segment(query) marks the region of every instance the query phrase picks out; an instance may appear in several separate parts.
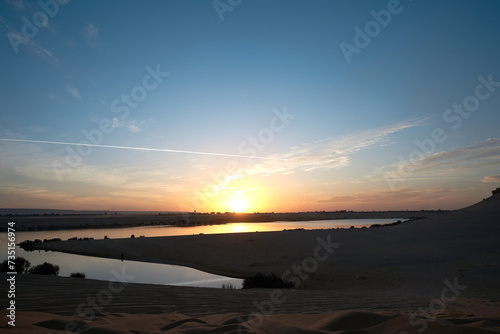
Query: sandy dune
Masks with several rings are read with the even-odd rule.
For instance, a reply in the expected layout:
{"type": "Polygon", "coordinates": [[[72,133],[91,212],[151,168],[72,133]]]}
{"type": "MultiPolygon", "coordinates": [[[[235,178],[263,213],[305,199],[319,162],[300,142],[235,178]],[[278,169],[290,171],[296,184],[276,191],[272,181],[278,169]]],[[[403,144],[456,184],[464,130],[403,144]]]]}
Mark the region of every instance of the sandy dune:
{"type": "MultiPolygon", "coordinates": [[[[108,302],[97,304],[98,311],[91,320],[79,306],[87,302],[109,288],[109,282],[24,275],[18,277],[17,315],[20,332],[58,332],[68,325],[87,333],[242,333],[247,328],[256,333],[481,333],[500,332],[500,244],[498,237],[500,230],[500,195],[497,194],[471,207],[403,225],[371,229],[323,230],[232,234],[63,242],[47,244],[51,249],[73,253],[118,258],[124,253],[125,259],[186,265],[218,274],[241,277],[258,272],[272,272],[296,282],[299,290],[229,290],[160,286],[129,283],[108,302]]],[[[3,289],[6,284],[3,278],[0,285],[3,289]]]]}
{"type": "MultiPolygon", "coordinates": [[[[265,289],[247,290],[225,290],[204,288],[178,287],[129,283],[118,293],[113,294],[110,302],[91,304],[89,300],[96,301],[100,293],[109,289],[109,282],[93,280],[29,275],[19,275],[17,285],[18,295],[16,299],[17,311],[16,333],[58,333],[68,329],[85,333],[206,333],[210,332],[245,333],[245,327],[256,333],[397,333],[404,330],[412,334],[425,327],[425,333],[488,333],[500,331],[500,316],[497,300],[466,297],[466,292],[452,303],[446,304],[446,309],[436,316],[432,311],[432,298],[412,295],[401,296],[387,291],[374,292],[370,294],[352,291],[284,290],[277,303],[270,304],[272,290],[265,289]]],[[[2,290],[6,281],[2,278],[2,290]]],[[[2,318],[7,311],[1,311],[2,318]]]]}
{"type": "Polygon", "coordinates": [[[196,318],[177,313],[159,315],[127,314],[120,313],[110,314],[104,314],[89,324],[76,317],[55,316],[47,313],[31,312],[22,313],[23,320],[15,332],[22,333],[34,333],[47,332],[56,333],[64,331],[67,325],[84,333],[94,333],[98,334],[113,333],[352,333],[376,334],[381,333],[404,333],[424,328],[425,333],[433,334],[454,333],[495,333],[495,326],[498,330],[498,318],[494,319],[479,317],[458,318],[450,317],[440,317],[424,326],[411,327],[408,316],[400,315],[385,315],[374,313],[358,311],[341,311],[332,313],[289,315],[291,314],[270,315],[261,320],[240,322],[241,316],[234,313],[213,315],[196,318]]]}

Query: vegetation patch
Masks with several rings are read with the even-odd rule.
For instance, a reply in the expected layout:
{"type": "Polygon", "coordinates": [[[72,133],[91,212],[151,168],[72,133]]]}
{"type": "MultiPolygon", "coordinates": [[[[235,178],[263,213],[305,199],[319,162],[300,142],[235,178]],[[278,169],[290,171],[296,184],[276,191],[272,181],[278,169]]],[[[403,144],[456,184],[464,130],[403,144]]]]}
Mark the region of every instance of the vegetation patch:
{"type": "Polygon", "coordinates": [[[272,288],[287,289],[295,287],[293,283],[285,281],[280,277],[274,274],[267,274],[257,273],[256,275],[248,278],[244,279],[242,289],[259,288],[272,288]]]}
{"type": "Polygon", "coordinates": [[[71,272],[70,277],[79,278],[84,278],[86,277],[85,273],[75,272],[73,273],[72,274],[71,272]]]}
{"type": "Polygon", "coordinates": [[[56,265],[46,262],[43,263],[31,268],[29,271],[31,274],[50,275],[54,276],[58,276],[59,272],[60,269],[58,265],[56,265]]]}

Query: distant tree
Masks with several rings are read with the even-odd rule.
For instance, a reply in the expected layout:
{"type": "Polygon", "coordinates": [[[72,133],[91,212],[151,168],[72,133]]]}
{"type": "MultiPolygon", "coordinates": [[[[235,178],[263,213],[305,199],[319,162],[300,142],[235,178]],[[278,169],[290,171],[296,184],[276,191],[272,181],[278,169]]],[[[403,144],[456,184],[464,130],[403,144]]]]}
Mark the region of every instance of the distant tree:
{"type": "Polygon", "coordinates": [[[40,264],[30,269],[29,272],[33,274],[49,275],[58,276],[59,272],[60,269],[58,265],[56,265],[46,262],[42,263],[44,264],[40,264]]]}
{"type": "Polygon", "coordinates": [[[294,283],[285,281],[283,279],[273,274],[266,275],[258,272],[255,276],[244,279],[242,289],[257,288],[294,288],[294,283]]]}
{"type": "Polygon", "coordinates": [[[84,278],[86,277],[85,273],[75,272],[73,273],[72,274],[71,272],[70,277],[79,278],[84,278]]]}
{"type": "Polygon", "coordinates": [[[11,270],[11,268],[9,268],[8,261],[7,259],[3,261],[0,265],[0,272],[13,272],[13,271],[19,274],[27,273],[31,265],[29,261],[22,257],[16,257],[14,261],[15,263],[15,270],[11,270]]]}

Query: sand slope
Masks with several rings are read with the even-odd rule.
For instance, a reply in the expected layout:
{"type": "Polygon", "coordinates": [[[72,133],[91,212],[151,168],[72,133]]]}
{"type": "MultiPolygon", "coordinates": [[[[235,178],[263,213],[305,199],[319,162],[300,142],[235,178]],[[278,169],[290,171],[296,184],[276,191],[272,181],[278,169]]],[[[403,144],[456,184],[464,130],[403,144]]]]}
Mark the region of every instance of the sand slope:
{"type": "Polygon", "coordinates": [[[154,315],[116,313],[112,314],[101,314],[93,321],[88,323],[75,316],[55,316],[49,313],[29,312],[22,312],[19,316],[21,320],[16,327],[15,333],[39,333],[43,332],[58,333],[64,333],[66,329],[75,329],[87,334],[132,333],[335,333],[368,334],[414,332],[421,329],[430,334],[461,333],[465,334],[482,333],[497,333],[500,329],[500,318],[465,317],[461,318],[449,317],[440,317],[431,322],[422,323],[417,326],[412,326],[408,316],[400,315],[387,315],[353,310],[318,314],[302,314],[298,315],[280,314],[275,314],[260,318],[241,322],[242,316],[235,313],[213,315],[196,318],[177,313],[154,315]]]}
{"type": "MultiPolygon", "coordinates": [[[[96,280],[32,275],[18,275],[16,283],[17,333],[55,333],[64,331],[66,327],[86,333],[182,333],[235,332],[240,325],[248,327],[257,333],[396,333],[402,330],[413,333],[427,325],[425,333],[485,333],[495,331],[500,332],[500,310],[498,297],[486,298],[473,298],[466,296],[467,291],[440,311],[431,304],[432,300],[440,298],[439,294],[435,296],[401,295],[386,291],[367,293],[360,291],[326,290],[285,290],[277,303],[270,303],[270,297],[274,290],[266,289],[236,290],[167,286],[129,283],[109,300],[102,291],[109,290],[109,282],[96,280]],[[98,303],[100,295],[106,303],[98,303]],[[98,300],[92,307],[89,302],[98,300]]],[[[0,278],[0,290],[8,290],[4,273],[0,278]]],[[[5,305],[1,305],[0,318],[6,319],[5,305]]],[[[7,322],[1,322],[0,332],[8,332],[3,325],[7,322]]]]}

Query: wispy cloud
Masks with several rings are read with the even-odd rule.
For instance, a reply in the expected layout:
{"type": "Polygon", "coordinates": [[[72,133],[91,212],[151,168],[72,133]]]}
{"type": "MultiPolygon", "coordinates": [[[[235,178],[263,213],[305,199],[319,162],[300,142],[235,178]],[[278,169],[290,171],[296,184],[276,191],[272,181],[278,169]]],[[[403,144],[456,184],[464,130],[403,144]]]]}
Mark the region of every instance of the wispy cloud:
{"type": "Polygon", "coordinates": [[[445,202],[451,200],[457,200],[462,197],[464,197],[463,189],[455,188],[425,189],[426,190],[403,188],[403,189],[393,190],[381,190],[369,192],[359,192],[347,195],[332,196],[317,201],[320,203],[336,203],[344,205],[349,204],[363,205],[366,204],[373,204],[373,207],[380,207],[380,203],[391,203],[396,209],[400,203],[408,209],[410,202],[412,207],[416,208],[418,207],[423,208],[424,205],[428,207],[429,203],[434,203],[445,202]]]}
{"type": "Polygon", "coordinates": [[[119,120],[118,118],[113,118],[112,126],[115,128],[124,127],[133,133],[138,133],[142,131],[138,126],[134,124],[136,122],[132,121],[124,122],[119,120]]]}
{"type": "Polygon", "coordinates": [[[334,169],[349,166],[351,163],[351,156],[360,151],[379,146],[387,145],[390,141],[390,135],[409,128],[422,125],[428,119],[416,119],[399,123],[389,126],[346,135],[339,138],[327,138],[295,147],[292,147],[288,153],[272,155],[277,161],[264,164],[259,164],[250,170],[248,174],[269,174],[278,173],[289,174],[299,170],[306,171],[312,171],[318,169],[334,169]]]}
{"type": "Polygon", "coordinates": [[[118,118],[114,117],[116,118],[113,118],[112,122],[112,126],[115,128],[124,126],[124,122],[121,122],[118,118]]]}
{"type": "Polygon", "coordinates": [[[23,46],[29,50],[42,58],[47,61],[53,64],[59,64],[58,58],[49,50],[43,47],[31,39],[26,37],[21,33],[7,23],[3,17],[0,17],[0,20],[9,31],[7,34],[7,38],[9,39],[11,45],[16,53],[19,52],[19,48],[23,46]]]}
{"type": "Polygon", "coordinates": [[[214,190],[219,192],[222,191],[227,190],[229,183],[242,177],[242,175],[240,174],[236,174],[232,175],[228,175],[224,177],[223,181],[213,186],[215,187],[214,190]]]}
{"type": "Polygon", "coordinates": [[[93,23],[87,23],[83,30],[83,34],[85,38],[88,45],[93,48],[97,48],[98,47],[97,42],[98,39],[100,34],[100,28],[99,28],[93,23]]]}
{"type": "Polygon", "coordinates": [[[12,7],[21,10],[25,8],[25,4],[24,4],[23,0],[6,0],[6,4],[7,3],[12,7]]]}
{"type": "Polygon", "coordinates": [[[483,178],[481,181],[485,183],[500,183],[500,175],[491,175],[493,176],[488,176],[483,178]]]}
{"type": "Polygon", "coordinates": [[[465,172],[473,171],[477,172],[479,168],[485,167],[500,166],[500,138],[492,138],[483,142],[465,147],[452,150],[438,152],[420,159],[412,163],[408,163],[401,162],[388,166],[382,168],[381,170],[386,172],[395,171],[399,169],[407,171],[412,171],[412,174],[431,172],[436,177],[443,173],[447,174],[460,171],[465,172]]]}
{"type": "Polygon", "coordinates": [[[76,88],[70,85],[66,85],[66,91],[76,99],[79,100],[81,100],[81,96],[76,88]]]}
{"type": "Polygon", "coordinates": [[[137,126],[133,124],[129,124],[128,126],[127,124],[127,128],[130,132],[137,133],[141,132],[141,129],[137,126]]]}

